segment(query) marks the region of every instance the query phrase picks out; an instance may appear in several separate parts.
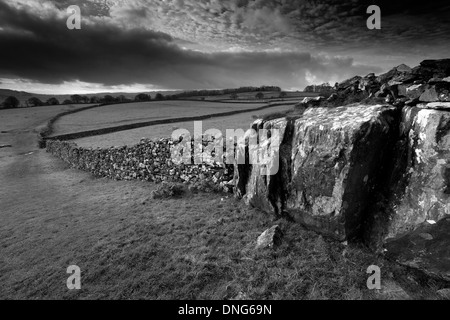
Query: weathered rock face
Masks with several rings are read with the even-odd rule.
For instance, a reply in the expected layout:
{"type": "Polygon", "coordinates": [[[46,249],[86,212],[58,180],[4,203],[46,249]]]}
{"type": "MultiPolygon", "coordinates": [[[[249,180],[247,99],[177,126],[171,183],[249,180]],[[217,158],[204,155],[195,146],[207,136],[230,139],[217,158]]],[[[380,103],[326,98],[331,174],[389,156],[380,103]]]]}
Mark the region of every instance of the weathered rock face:
{"type": "Polygon", "coordinates": [[[421,104],[417,105],[418,108],[424,109],[428,109],[443,110],[450,111],[450,102],[431,102],[433,103],[421,104]]]}
{"type": "Polygon", "coordinates": [[[252,165],[250,162],[249,149],[249,145],[250,141],[254,141],[257,137],[257,131],[262,128],[263,122],[260,118],[252,124],[251,128],[252,130],[247,131],[242,139],[238,141],[236,148],[236,154],[234,164],[235,169],[233,178],[235,186],[234,192],[237,197],[241,198],[245,196],[248,180],[252,170],[252,165]]]}
{"type": "Polygon", "coordinates": [[[395,108],[381,105],[371,106],[360,105],[348,107],[340,107],[332,110],[321,108],[308,111],[299,119],[295,123],[292,150],[291,179],[289,183],[289,194],[285,210],[294,215],[299,220],[322,231],[342,240],[357,235],[360,229],[366,207],[370,196],[378,187],[379,180],[378,176],[383,170],[383,159],[386,155],[395,133],[395,120],[397,113],[395,108]]]}
{"type": "MultiPolygon", "coordinates": [[[[260,208],[268,212],[279,214],[279,197],[281,193],[278,188],[280,184],[279,174],[281,166],[280,163],[280,148],[267,144],[261,144],[261,148],[257,151],[270,154],[269,161],[261,161],[265,159],[255,159],[248,176],[246,183],[244,200],[248,204],[260,208]]],[[[269,121],[254,128],[257,130],[266,129],[270,136],[273,142],[278,141],[280,145],[284,139],[288,123],[287,118],[282,118],[269,121]]],[[[249,153],[252,154],[252,149],[249,153]]]]}
{"type": "Polygon", "coordinates": [[[404,173],[404,181],[399,182],[407,188],[400,189],[398,198],[394,200],[395,215],[391,217],[387,232],[386,238],[397,238],[401,235],[412,231],[427,221],[438,221],[446,217],[450,217],[450,112],[428,109],[422,109],[408,107],[403,110],[403,134],[407,140],[407,154],[404,173]]]}
{"type": "MultiPolygon", "coordinates": [[[[396,119],[398,115],[397,108],[379,105],[371,106],[357,105],[333,109],[319,108],[310,108],[297,120],[276,119],[266,123],[260,128],[277,128],[282,140],[279,153],[274,156],[279,156],[279,170],[272,176],[261,175],[261,165],[246,166],[248,170],[245,191],[241,187],[239,192],[249,204],[274,214],[286,213],[295,219],[312,228],[342,240],[359,234],[364,215],[371,193],[380,187],[379,174],[385,170],[383,164],[396,134],[396,119]]],[[[245,178],[242,165],[234,171],[245,178]]]]}

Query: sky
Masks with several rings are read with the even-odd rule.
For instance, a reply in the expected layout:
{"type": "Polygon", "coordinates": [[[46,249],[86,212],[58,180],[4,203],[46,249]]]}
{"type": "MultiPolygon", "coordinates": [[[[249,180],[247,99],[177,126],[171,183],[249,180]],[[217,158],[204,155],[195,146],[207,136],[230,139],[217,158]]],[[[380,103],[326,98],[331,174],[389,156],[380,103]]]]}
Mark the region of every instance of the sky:
{"type": "Polygon", "coordinates": [[[320,0],[133,0],[0,0],[0,88],[48,94],[114,92],[139,92],[161,90],[178,90],[230,88],[245,86],[276,85],[285,90],[303,90],[307,85],[328,82],[333,84],[356,75],[365,75],[372,72],[379,74],[403,63],[413,67],[426,59],[450,58],[450,1],[415,2],[403,0],[390,1],[320,0]],[[373,3],[381,8],[381,29],[368,30],[366,23],[368,17],[367,9],[373,3]],[[81,30],[68,30],[66,23],[70,15],[66,9],[71,5],[78,5],[81,10],[81,30]]]}

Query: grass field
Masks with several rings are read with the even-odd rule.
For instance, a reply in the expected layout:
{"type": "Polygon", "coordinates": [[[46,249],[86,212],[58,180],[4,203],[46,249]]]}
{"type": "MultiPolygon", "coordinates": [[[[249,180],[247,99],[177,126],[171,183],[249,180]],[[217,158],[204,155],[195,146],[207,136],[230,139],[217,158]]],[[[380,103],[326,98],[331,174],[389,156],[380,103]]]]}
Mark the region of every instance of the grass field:
{"type": "Polygon", "coordinates": [[[55,123],[54,135],[64,134],[116,126],[125,124],[173,118],[197,116],[246,109],[253,109],[263,106],[264,104],[215,103],[215,102],[171,101],[155,101],[139,103],[118,104],[100,107],[77,114],[68,115],[62,118],[55,123]]]}
{"type": "MultiPolygon", "coordinates": [[[[139,142],[140,138],[149,138],[153,139],[157,138],[170,137],[175,129],[183,128],[189,130],[192,136],[194,135],[194,121],[184,122],[151,126],[101,135],[77,139],[73,141],[83,147],[100,147],[105,148],[113,146],[133,145],[139,142]]],[[[269,113],[278,112],[282,112],[293,109],[292,105],[287,105],[283,106],[277,106],[254,112],[243,113],[231,116],[214,118],[202,121],[203,132],[211,128],[220,129],[225,136],[226,129],[240,129],[247,130],[255,119],[269,113]]]]}

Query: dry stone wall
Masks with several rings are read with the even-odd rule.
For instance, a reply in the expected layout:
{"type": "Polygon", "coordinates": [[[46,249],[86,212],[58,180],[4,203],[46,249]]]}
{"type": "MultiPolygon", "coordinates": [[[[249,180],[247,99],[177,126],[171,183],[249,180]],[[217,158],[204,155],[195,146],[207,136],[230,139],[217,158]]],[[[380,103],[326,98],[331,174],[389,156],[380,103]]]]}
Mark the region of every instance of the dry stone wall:
{"type": "MultiPolygon", "coordinates": [[[[74,168],[90,172],[97,177],[106,177],[118,180],[138,180],[156,182],[168,182],[187,183],[193,185],[201,185],[209,189],[216,191],[231,192],[233,181],[233,165],[228,165],[223,162],[206,161],[201,164],[175,164],[172,158],[171,148],[178,144],[170,139],[149,140],[143,139],[140,143],[134,146],[114,147],[103,149],[82,148],[73,142],[68,141],[48,140],[46,147],[47,151],[63,160],[74,168]]],[[[194,140],[190,146],[194,150],[194,140]]]]}

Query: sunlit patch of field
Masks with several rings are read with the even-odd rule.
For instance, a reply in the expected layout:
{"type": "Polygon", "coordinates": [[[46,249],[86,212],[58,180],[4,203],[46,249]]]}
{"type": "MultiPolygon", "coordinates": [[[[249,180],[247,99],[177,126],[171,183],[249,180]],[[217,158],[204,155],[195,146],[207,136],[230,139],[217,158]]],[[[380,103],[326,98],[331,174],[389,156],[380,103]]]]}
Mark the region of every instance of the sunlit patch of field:
{"type": "Polygon", "coordinates": [[[86,107],[93,105],[94,104],[78,104],[74,105],[61,105],[47,106],[28,108],[2,109],[0,111],[0,131],[8,131],[15,130],[23,127],[26,123],[32,124],[41,122],[45,121],[42,119],[47,119],[59,113],[67,111],[80,109],[86,107]]]}
{"type": "MultiPolygon", "coordinates": [[[[193,137],[194,133],[194,121],[183,122],[150,126],[141,128],[117,132],[108,134],[82,138],[74,140],[78,145],[85,147],[105,147],[131,145],[137,144],[143,138],[148,138],[152,139],[170,137],[175,130],[180,129],[187,129],[193,137]]],[[[284,112],[292,109],[293,105],[285,105],[283,106],[277,106],[254,112],[248,112],[230,116],[207,119],[202,121],[202,132],[212,128],[220,130],[225,137],[227,129],[240,129],[247,130],[255,119],[262,117],[266,114],[276,112],[284,112]]]]}
{"type": "MultiPolygon", "coordinates": [[[[28,141],[30,140],[26,133],[29,132],[33,138],[42,130],[46,127],[48,120],[58,114],[68,111],[76,110],[90,106],[89,104],[79,104],[75,105],[60,105],[29,108],[4,109],[0,110],[0,145],[11,145],[15,147],[19,144],[22,149],[26,151],[29,145],[36,145],[37,141],[28,141]],[[20,137],[25,134],[24,138],[20,137]]],[[[0,148],[0,159],[10,155],[15,152],[12,148],[0,148]]]]}
{"type": "Polygon", "coordinates": [[[206,115],[246,109],[252,109],[264,106],[264,103],[258,104],[232,103],[222,103],[199,101],[154,101],[150,102],[134,103],[108,105],[74,114],[69,115],[62,118],[55,123],[54,135],[78,132],[117,126],[126,124],[184,117],[190,117],[206,115]]]}

